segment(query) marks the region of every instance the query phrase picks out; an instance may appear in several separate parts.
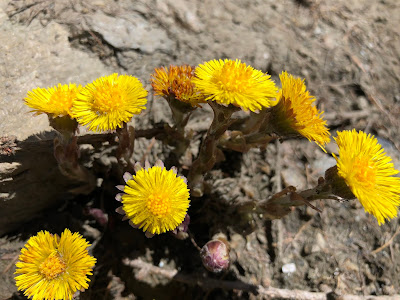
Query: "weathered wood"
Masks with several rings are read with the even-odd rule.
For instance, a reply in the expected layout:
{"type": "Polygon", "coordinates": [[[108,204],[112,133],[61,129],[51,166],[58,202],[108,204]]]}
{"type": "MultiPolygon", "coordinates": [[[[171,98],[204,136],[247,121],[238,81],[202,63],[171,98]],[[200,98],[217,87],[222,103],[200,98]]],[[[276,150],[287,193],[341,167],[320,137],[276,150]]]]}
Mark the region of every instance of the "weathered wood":
{"type": "Polygon", "coordinates": [[[53,154],[53,140],[51,138],[43,140],[29,140],[21,142],[16,141],[16,146],[13,150],[14,154],[0,156],[0,236],[17,229],[20,225],[31,220],[38,215],[45,209],[58,206],[73,195],[69,191],[76,188],[83,184],[63,176],[58,168],[56,160],[53,154]]]}

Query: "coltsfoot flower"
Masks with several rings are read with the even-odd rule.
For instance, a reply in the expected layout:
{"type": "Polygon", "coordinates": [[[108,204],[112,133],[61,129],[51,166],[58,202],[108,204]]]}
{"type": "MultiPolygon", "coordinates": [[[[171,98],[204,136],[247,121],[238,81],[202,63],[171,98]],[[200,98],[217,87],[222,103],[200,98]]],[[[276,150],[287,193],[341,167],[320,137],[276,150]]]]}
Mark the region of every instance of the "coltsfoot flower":
{"type": "Polygon", "coordinates": [[[200,107],[199,103],[205,103],[204,96],[198,92],[195,86],[192,81],[194,77],[194,70],[191,66],[187,65],[175,66],[172,65],[168,68],[163,67],[159,68],[156,68],[154,73],[151,76],[151,83],[156,95],[162,96],[167,99],[171,97],[185,103],[189,104],[194,107],[200,107]]]}
{"type": "Polygon", "coordinates": [[[270,78],[270,76],[243,63],[238,59],[234,61],[227,59],[223,60],[212,60],[199,65],[195,70],[196,77],[193,81],[200,92],[206,96],[206,100],[210,100],[226,106],[230,104],[241,108],[246,111],[250,111],[257,112],[263,108],[267,108],[271,106],[277,94],[277,89],[274,82],[270,78]]]}
{"type": "Polygon", "coordinates": [[[116,73],[108,76],[99,78],[84,87],[78,95],[73,104],[72,110],[80,125],[87,125],[89,130],[94,131],[101,131],[114,130],[118,127],[122,128],[124,122],[126,123],[130,121],[133,115],[138,114],[145,108],[147,92],[139,80],[133,76],[125,75],[119,75],[116,73]]]}
{"type": "Polygon", "coordinates": [[[286,72],[281,72],[280,77],[282,87],[279,91],[278,98],[278,104],[272,108],[272,118],[271,123],[278,134],[287,135],[299,134],[305,137],[310,141],[314,141],[318,145],[325,151],[324,147],[330,140],[330,134],[328,129],[326,126],[327,122],[322,119],[323,110],[320,112],[313,104],[316,100],[314,96],[310,95],[303,80],[294,77],[286,72]]]}
{"type": "Polygon", "coordinates": [[[383,149],[374,136],[360,131],[353,130],[338,132],[335,140],[339,149],[339,157],[333,154],[337,162],[337,172],[339,176],[343,178],[347,185],[355,196],[361,203],[366,211],[375,216],[380,225],[385,223],[385,219],[390,219],[396,217],[398,208],[400,204],[400,178],[392,176],[400,172],[395,169],[390,157],[386,155],[383,149]]]}
{"type": "Polygon", "coordinates": [[[131,174],[125,173],[124,178],[126,185],[116,187],[125,193],[116,195],[116,199],[122,202],[122,207],[118,208],[117,212],[125,215],[125,219],[129,219],[132,226],[138,228],[142,228],[148,237],[176,229],[184,220],[189,206],[189,190],[187,186],[186,178],[178,176],[176,168],[167,171],[160,159],[152,168],[147,161],[144,169],[137,163],[135,167],[136,174],[132,176],[131,174]]]}
{"type": "Polygon", "coordinates": [[[53,117],[60,117],[68,115],[73,118],[74,117],[71,111],[73,101],[76,97],[79,92],[82,88],[82,86],[71,83],[69,85],[65,84],[65,85],[58,84],[57,86],[46,88],[37,88],[29,91],[25,99],[25,104],[32,108],[36,115],[40,114],[45,113],[53,117]]]}
{"type": "Polygon", "coordinates": [[[89,280],[87,275],[92,275],[92,270],[97,260],[88,254],[87,248],[89,244],[80,234],[76,233],[72,234],[70,230],[66,229],[60,236],[51,234],[46,231],[41,231],[37,235],[30,238],[21,252],[19,260],[16,264],[17,268],[15,274],[21,274],[15,277],[17,289],[24,291],[24,295],[34,300],[71,299],[76,291],[82,289],[87,289],[89,280]]]}

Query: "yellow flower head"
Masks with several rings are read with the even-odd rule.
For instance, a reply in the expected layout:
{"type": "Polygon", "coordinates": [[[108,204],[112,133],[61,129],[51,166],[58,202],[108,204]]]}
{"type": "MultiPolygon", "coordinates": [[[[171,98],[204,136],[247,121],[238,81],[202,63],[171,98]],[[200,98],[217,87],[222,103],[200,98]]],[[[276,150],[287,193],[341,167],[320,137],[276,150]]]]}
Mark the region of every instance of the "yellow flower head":
{"type": "Polygon", "coordinates": [[[280,78],[282,87],[279,92],[278,97],[278,103],[273,109],[273,118],[274,126],[287,134],[293,133],[297,133],[316,143],[325,151],[324,147],[330,140],[330,134],[326,124],[327,122],[321,118],[322,112],[319,111],[313,104],[316,99],[307,90],[303,80],[294,77],[285,71],[281,73],[280,78]]]}
{"type": "Polygon", "coordinates": [[[196,77],[193,81],[198,89],[206,96],[206,100],[211,100],[223,105],[227,105],[231,104],[241,108],[246,111],[250,110],[256,112],[264,107],[270,107],[277,94],[277,89],[274,83],[270,78],[270,76],[243,63],[238,59],[235,61],[227,59],[223,60],[212,60],[198,66],[195,71],[196,77]]]}
{"type": "Polygon", "coordinates": [[[386,155],[383,149],[374,136],[360,131],[353,130],[338,132],[335,140],[339,148],[339,159],[333,154],[337,162],[338,175],[344,179],[347,185],[362,204],[366,211],[374,215],[380,225],[385,223],[385,219],[390,219],[397,216],[397,209],[400,204],[400,178],[392,176],[400,173],[394,167],[390,157],[386,155]]]}
{"type": "Polygon", "coordinates": [[[15,274],[22,274],[15,277],[16,283],[18,290],[24,290],[24,295],[35,300],[72,299],[75,292],[83,288],[87,289],[89,280],[86,275],[92,275],[92,269],[96,263],[96,259],[88,254],[87,248],[89,244],[79,233],[72,233],[67,228],[60,236],[51,234],[46,231],[41,231],[37,235],[30,238],[20,253],[19,260],[16,264],[17,268],[15,274]]]}
{"type": "Polygon", "coordinates": [[[190,65],[174,66],[170,65],[169,69],[163,67],[155,69],[155,73],[152,74],[151,83],[156,95],[162,96],[168,99],[170,97],[174,98],[182,102],[187,103],[195,107],[200,107],[199,103],[204,103],[204,96],[198,92],[193,83],[192,79],[194,76],[194,70],[190,65]]]}
{"type": "Polygon", "coordinates": [[[129,219],[134,227],[142,228],[146,235],[151,236],[155,234],[159,234],[176,229],[184,220],[189,206],[189,190],[187,186],[186,178],[177,176],[176,169],[166,170],[162,162],[157,161],[155,166],[151,167],[147,164],[144,170],[138,163],[135,167],[137,174],[133,176],[127,172],[124,176],[127,185],[117,187],[125,193],[123,194],[118,194],[116,199],[121,200],[123,205],[118,212],[125,214],[127,219],[129,219]]]}
{"type": "Polygon", "coordinates": [[[27,97],[24,99],[26,104],[30,107],[38,114],[46,113],[55,117],[64,116],[68,115],[74,117],[71,112],[72,104],[77,95],[83,86],[69,83],[69,85],[65,84],[65,85],[58,84],[58,86],[47,88],[37,88],[32,90],[28,92],[27,97]]]}
{"type": "Polygon", "coordinates": [[[124,122],[129,122],[134,114],[138,114],[145,108],[147,92],[143,87],[140,81],[135,77],[127,75],[119,75],[116,73],[105,77],[100,77],[93,82],[85,86],[77,96],[77,98],[73,103],[73,112],[81,125],[88,125],[89,130],[96,131],[101,131],[114,130],[118,127],[122,127],[124,122]]]}

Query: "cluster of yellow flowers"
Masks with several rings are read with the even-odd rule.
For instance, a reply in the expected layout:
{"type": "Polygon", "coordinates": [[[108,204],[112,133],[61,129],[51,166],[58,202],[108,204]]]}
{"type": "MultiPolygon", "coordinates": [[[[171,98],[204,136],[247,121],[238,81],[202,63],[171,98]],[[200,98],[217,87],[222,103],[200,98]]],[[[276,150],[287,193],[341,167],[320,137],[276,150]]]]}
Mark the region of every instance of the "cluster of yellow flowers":
{"type": "MultiPolygon", "coordinates": [[[[223,107],[234,107],[249,112],[250,118],[268,112],[271,132],[283,136],[302,136],[314,142],[324,150],[330,139],[330,134],[321,112],[314,105],[315,99],[306,88],[304,81],[285,72],[280,73],[281,89],[277,88],[270,76],[238,60],[210,60],[194,68],[186,65],[157,68],[151,79],[151,83],[156,95],[162,96],[170,101],[178,101],[194,110],[207,103],[217,104],[223,107]]],[[[37,88],[28,93],[25,101],[37,114],[46,113],[52,118],[68,116],[93,131],[115,130],[145,109],[147,92],[138,79],[132,76],[114,74],[98,79],[84,87],[73,84],[56,86],[47,89],[37,88]]],[[[87,253],[88,243],[78,234],[67,230],[59,237],[43,231],[30,239],[22,251],[17,265],[16,280],[18,288],[34,299],[71,299],[77,290],[88,287],[88,278],[96,260],[87,253]]],[[[366,210],[377,218],[379,225],[396,216],[400,201],[400,178],[395,176],[398,172],[375,138],[360,131],[339,131],[335,140],[339,149],[339,157],[333,154],[337,162],[337,173],[366,210]]],[[[148,237],[176,229],[185,220],[189,206],[189,190],[186,178],[177,175],[177,168],[167,170],[160,160],[152,167],[147,162],[144,168],[138,164],[135,165],[135,176],[125,172],[124,179],[127,184],[116,187],[123,192],[115,197],[123,203],[117,211],[125,216],[132,226],[142,229],[148,237]]]]}
{"type": "Polygon", "coordinates": [[[26,104],[33,109],[36,114],[46,113],[51,117],[69,116],[76,119],[80,125],[87,125],[89,130],[96,131],[101,131],[114,130],[118,127],[122,126],[123,122],[129,122],[134,114],[138,114],[144,109],[147,102],[147,92],[139,80],[133,76],[125,75],[119,75],[115,73],[108,76],[99,78],[84,87],[74,84],[54,86],[47,89],[41,88],[37,88],[29,92],[25,100],[26,104]]]}

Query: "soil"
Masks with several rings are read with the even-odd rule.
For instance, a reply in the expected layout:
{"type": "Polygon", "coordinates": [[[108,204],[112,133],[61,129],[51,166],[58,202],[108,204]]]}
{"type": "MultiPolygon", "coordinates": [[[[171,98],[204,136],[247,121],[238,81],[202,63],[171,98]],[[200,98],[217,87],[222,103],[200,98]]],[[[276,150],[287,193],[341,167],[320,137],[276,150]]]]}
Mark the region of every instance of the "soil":
{"type": "MultiPolygon", "coordinates": [[[[77,183],[67,181],[59,172],[55,160],[51,158],[53,134],[45,116],[33,117],[22,101],[27,91],[38,86],[44,87],[72,81],[83,84],[114,72],[131,74],[140,78],[150,92],[149,78],[155,67],[187,63],[194,65],[215,58],[237,58],[271,75],[277,83],[281,70],[303,77],[328,122],[332,135],[338,130],[355,128],[375,135],[400,170],[400,3],[396,0],[348,0],[326,1],[317,0],[251,1],[140,0],[52,1],[4,1],[0,5],[0,42],[5,47],[0,59],[0,137],[15,137],[21,148],[12,149],[13,141],[2,142],[0,157],[0,233],[0,299],[25,299],[16,289],[13,274],[20,249],[29,237],[41,230],[59,233],[66,228],[79,232],[92,243],[90,251],[98,259],[89,288],[76,299],[257,299],[263,296],[238,289],[210,289],[194,282],[190,284],[127,266],[126,260],[138,259],[166,269],[175,269],[184,275],[195,275],[202,279],[237,280],[257,286],[340,294],[369,295],[400,295],[400,220],[396,218],[380,227],[371,215],[366,214],[358,201],[340,202],[319,201],[315,203],[320,212],[306,206],[293,209],[289,215],[279,220],[268,221],[259,215],[242,215],[236,208],[244,201],[265,199],[291,185],[299,190],[314,187],[327,168],[335,164],[335,159],[307,140],[288,140],[271,144],[265,149],[254,149],[244,154],[224,150],[225,159],[206,176],[207,191],[202,198],[192,198],[190,210],[192,239],[179,240],[168,234],[147,239],[141,231],[130,227],[114,210],[120,205],[115,199],[115,186],[122,183],[121,171],[115,165],[115,141],[107,137],[94,143],[81,142],[82,162],[98,178],[97,187],[88,193],[70,193],[77,183]],[[195,243],[201,247],[217,233],[225,233],[231,246],[232,263],[227,273],[215,275],[203,268],[195,243]]],[[[178,163],[172,148],[159,141],[141,137],[136,140],[134,157],[136,161],[163,159],[168,167],[178,163]]],[[[138,130],[153,128],[161,122],[172,122],[166,102],[150,94],[148,109],[133,122],[138,130]]],[[[212,120],[211,109],[197,109],[187,127],[196,133],[191,146],[195,157],[201,139],[212,120]]],[[[328,153],[336,151],[334,143],[327,146],[328,153]]],[[[81,129],[80,137],[89,135],[81,129]]],[[[179,172],[188,174],[182,167],[179,172]]]]}

